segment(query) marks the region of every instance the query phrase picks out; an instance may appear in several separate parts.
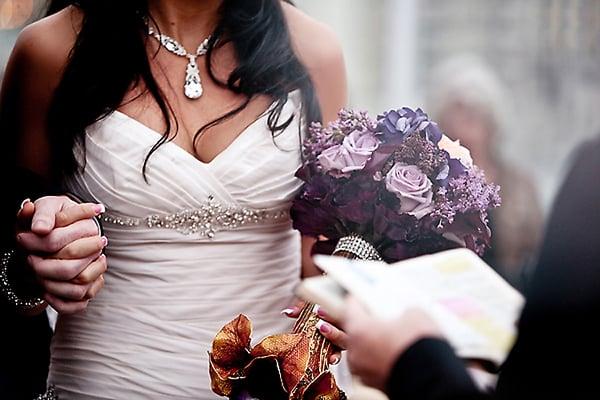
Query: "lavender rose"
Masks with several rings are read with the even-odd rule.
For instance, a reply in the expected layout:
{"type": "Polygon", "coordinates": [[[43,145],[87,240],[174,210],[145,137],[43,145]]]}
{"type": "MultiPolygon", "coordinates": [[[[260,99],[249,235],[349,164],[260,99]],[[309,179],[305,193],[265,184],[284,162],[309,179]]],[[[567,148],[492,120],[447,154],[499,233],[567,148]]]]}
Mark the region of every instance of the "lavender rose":
{"type": "Polygon", "coordinates": [[[387,190],[397,196],[401,202],[400,213],[406,213],[414,216],[419,219],[432,212],[434,208],[432,201],[433,196],[432,183],[424,173],[417,167],[413,165],[404,165],[397,162],[387,174],[385,180],[387,190]]]}
{"type": "Polygon", "coordinates": [[[378,139],[370,132],[363,132],[355,130],[343,139],[343,144],[335,145],[323,151],[318,157],[318,161],[323,168],[333,176],[337,178],[350,176],[351,172],[363,169],[372,154],[378,147],[380,143],[378,139]]]}

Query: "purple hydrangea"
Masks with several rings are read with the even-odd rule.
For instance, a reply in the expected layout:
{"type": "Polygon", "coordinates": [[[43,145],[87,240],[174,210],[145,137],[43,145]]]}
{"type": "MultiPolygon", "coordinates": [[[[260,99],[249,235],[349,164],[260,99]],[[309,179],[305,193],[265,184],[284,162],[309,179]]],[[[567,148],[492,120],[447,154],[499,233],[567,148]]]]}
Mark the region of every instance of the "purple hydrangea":
{"type": "Polygon", "coordinates": [[[424,137],[436,144],[442,139],[442,133],[435,122],[430,121],[427,115],[420,108],[413,110],[407,107],[400,108],[402,109],[388,111],[378,116],[378,123],[377,128],[384,136],[384,141],[391,142],[400,142],[407,136],[415,132],[422,132],[424,137]]]}

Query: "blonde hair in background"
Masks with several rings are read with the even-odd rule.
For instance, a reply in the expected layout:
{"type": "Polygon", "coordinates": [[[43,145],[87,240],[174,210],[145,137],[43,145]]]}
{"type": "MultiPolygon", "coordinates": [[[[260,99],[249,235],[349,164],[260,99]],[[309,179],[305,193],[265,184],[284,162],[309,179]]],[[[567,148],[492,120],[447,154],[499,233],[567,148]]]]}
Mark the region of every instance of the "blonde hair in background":
{"type": "Polygon", "coordinates": [[[450,58],[443,62],[432,71],[427,100],[428,108],[434,120],[439,119],[443,111],[455,103],[459,103],[475,111],[488,120],[493,130],[494,141],[508,129],[506,116],[508,113],[504,88],[500,80],[492,69],[476,56],[467,54],[450,58]]]}

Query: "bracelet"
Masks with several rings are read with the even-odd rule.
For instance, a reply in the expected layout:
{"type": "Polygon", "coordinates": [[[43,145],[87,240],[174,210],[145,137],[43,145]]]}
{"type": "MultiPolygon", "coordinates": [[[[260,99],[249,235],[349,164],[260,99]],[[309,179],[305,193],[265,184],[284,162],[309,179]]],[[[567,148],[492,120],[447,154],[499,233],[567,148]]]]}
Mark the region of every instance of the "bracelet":
{"type": "Polygon", "coordinates": [[[44,300],[40,298],[32,298],[22,299],[15,293],[8,279],[8,267],[10,263],[15,255],[15,250],[10,250],[3,253],[0,258],[0,294],[6,298],[10,304],[20,311],[27,311],[41,306],[44,302],[44,300]]]}
{"type": "Polygon", "coordinates": [[[59,399],[57,393],[56,395],[55,387],[54,385],[50,385],[47,390],[46,393],[42,394],[34,399],[35,400],[57,400],[59,399]]]}

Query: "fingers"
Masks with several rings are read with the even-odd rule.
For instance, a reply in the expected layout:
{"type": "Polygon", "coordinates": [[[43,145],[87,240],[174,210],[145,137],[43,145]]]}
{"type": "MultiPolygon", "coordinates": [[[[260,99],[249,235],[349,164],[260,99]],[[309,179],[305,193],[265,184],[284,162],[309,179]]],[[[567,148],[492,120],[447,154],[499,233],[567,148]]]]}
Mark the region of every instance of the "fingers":
{"type": "Polygon", "coordinates": [[[296,318],[299,316],[300,312],[300,308],[293,306],[294,307],[287,308],[281,311],[281,315],[282,314],[290,318],[296,318]]]}
{"type": "Polygon", "coordinates": [[[296,306],[292,306],[292,307],[282,310],[281,313],[282,314],[290,318],[298,318],[301,312],[301,307],[296,306]]]}
{"type": "Polygon", "coordinates": [[[319,305],[315,305],[315,312],[322,320],[327,321],[336,326],[341,326],[341,321],[340,321],[329,314],[319,305]]]}
{"type": "Polygon", "coordinates": [[[75,280],[67,281],[59,281],[43,280],[42,284],[47,294],[49,294],[59,300],[66,302],[73,301],[78,302],[93,299],[104,286],[104,278],[100,273],[95,279],[88,283],[80,284],[82,283],[75,283],[75,280]]]}
{"type": "Polygon", "coordinates": [[[39,235],[46,235],[51,232],[55,225],[55,215],[59,212],[68,204],[76,204],[71,200],[64,196],[47,196],[36,200],[34,204],[35,208],[35,212],[32,218],[31,231],[39,235]]]}
{"type": "Polygon", "coordinates": [[[332,365],[337,365],[341,360],[342,355],[340,351],[336,351],[329,357],[328,362],[332,365]]]}
{"type": "Polygon", "coordinates": [[[31,221],[35,211],[35,207],[33,203],[29,199],[25,199],[21,204],[21,206],[17,214],[17,232],[27,231],[30,230],[31,225],[31,221]]]}
{"type": "Polygon", "coordinates": [[[342,331],[329,323],[322,320],[319,320],[316,325],[316,326],[320,333],[340,349],[346,349],[348,340],[347,335],[342,331]]]}
{"type": "Polygon", "coordinates": [[[87,306],[90,300],[72,301],[65,300],[57,297],[49,293],[45,293],[44,300],[49,304],[60,314],[72,314],[83,311],[87,306]]]}
{"type": "Polygon", "coordinates": [[[93,284],[88,284],[84,285],[71,283],[73,281],[59,281],[43,280],[42,284],[46,292],[54,297],[63,301],[80,301],[87,300],[86,296],[92,285],[93,284]]]}
{"type": "Polygon", "coordinates": [[[56,214],[55,219],[55,227],[62,227],[70,225],[78,221],[90,219],[99,215],[105,212],[105,208],[103,204],[88,203],[84,203],[63,208],[63,209],[56,214]]]}
{"type": "MultiPolygon", "coordinates": [[[[318,321],[316,326],[320,333],[333,343],[333,345],[340,349],[347,349],[347,335],[342,331],[331,324],[332,323],[337,324],[337,322],[318,305],[315,305],[312,311],[318,315],[321,319],[318,321]]],[[[285,309],[280,312],[290,318],[298,318],[306,303],[299,301],[296,305],[285,309]]],[[[328,360],[331,365],[334,365],[339,363],[341,359],[341,352],[337,351],[331,354],[328,360]]]]}
{"type": "Polygon", "coordinates": [[[17,240],[22,247],[26,249],[29,253],[56,253],[64,247],[73,242],[79,239],[93,236],[98,237],[98,230],[96,224],[91,220],[83,220],[74,223],[68,226],[54,229],[45,235],[41,235],[34,233],[32,227],[32,232],[22,232],[17,235],[17,240]]]}
{"type": "Polygon", "coordinates": [[[90,264],[72,280],[73,283],[80,284],[89,284],[93,283],[98,280],[107,269],[106,256],[102,254],[95,261],[90,264]]]}
{"type": "Polygon", "coordinates": [[[54,254],[53,254],[51,258],[60,259],[65,259],[69,260],[86,258],[90,257],[97,258],[108,243],[108,239],[104,236],[92,236],[79,239],[67,245],[54,254]]]}
{"type": "Polygon", "coordinates": [[[33,255],[27,257],[28,264],[29,264],[40,281],[48,280],[57,281],[68,281],[76,277],[89,265],[93,258],[78,259],[72,260],[50,259],[46,259],[33,255]]]}
{"type": "Polygon", "coordinates": [[[281,311],[281,315],[282,314],[290,318],[298,318],[303,308],[306,303],[305,302],[301,300],[297,300],[295,304],[295,305],[292,306],[281,311]]]}
{"type": "Polygon", "coordinates": [[[30,256],[34,259],[34,264],[37,265],[38,271],[41,269],[43,273],[38,275],[40,281],[45,291],[44,299],[61,314],[70,314],[84,310],[87,306],[90,299],[94,298],[104,286],[104,278],[102,274],[106,271],[106,257],[102,255],[90,263],[90,259],[80,260],[44,260],[38,257],[30,256]],[[81,268],[79,264],[83,264],[83,270],[76,275],[75,278],[71,278],[76,271],[81,268]],[[60,279],[47,279],[48,276],[54,278],[58,277],[60,279]]]}
{"type": "Polygon", "coordinates": [[[104,286],[104,279],[103,275],[100,275],[98,279],[90,286],[90,288],[87,293],[85,298],[87,299],[91,299],[95,297],[98,293],[104,286]]]}

